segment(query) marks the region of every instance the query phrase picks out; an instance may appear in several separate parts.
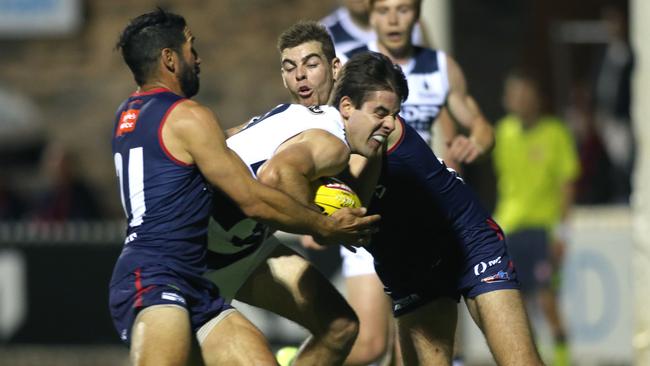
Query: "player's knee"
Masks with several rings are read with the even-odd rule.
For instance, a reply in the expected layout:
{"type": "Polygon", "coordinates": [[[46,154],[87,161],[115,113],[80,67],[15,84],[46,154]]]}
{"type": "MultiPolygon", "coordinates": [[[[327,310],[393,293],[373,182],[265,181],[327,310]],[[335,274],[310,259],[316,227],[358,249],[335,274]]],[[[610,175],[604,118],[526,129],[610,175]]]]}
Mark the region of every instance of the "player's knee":
{"type": "Polygon", "coordinates": [[[353,312],[350,316],[341,316],[331,321],[327,329],[327,336],[332,344],[337,348],[351,348],[358,336],[360,327],[358,318],[353,312]]]}
{"type": "Polygon", "coordinates": [[[354,348],[355,360],[360,364],[369,364],[382,359],[388,350],[388,340],[386,336],[379,336],[371,334],[365,334],[358,338],[354,348]]]}

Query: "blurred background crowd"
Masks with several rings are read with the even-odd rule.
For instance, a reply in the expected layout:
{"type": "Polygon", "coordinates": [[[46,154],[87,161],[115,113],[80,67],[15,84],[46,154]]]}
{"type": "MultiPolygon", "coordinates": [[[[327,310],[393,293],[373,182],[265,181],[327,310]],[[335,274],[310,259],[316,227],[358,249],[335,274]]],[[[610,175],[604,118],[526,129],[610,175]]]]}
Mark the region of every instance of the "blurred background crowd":
{"type": "MultiPolygon", "coordinates": [[[[64,24],[47,29],[28,31],[30,24],[0,27],[0,140],[0,159],[3,168],[0,183],[0,217],[4,220],[50,220],[120,218],[122,213],[115,192],[109,141],[114,109],[134,85],[114,46],[119,31],[129,19],[159,3],[185,15],[198,35],[197,48],[203,60],[200,92],[197,99],[213,108],[225,126],[235,125],[285,100],[284,90],[278,83],[278,59],[275,47],[276,37],[286,27],[299,19],[320,19],[337,5],[336,0],[313,2],[293,0],[273,1],[269,0],[158,2],[109,2],[77,0],[41,3],[66,3],[72,13],[64,24]]],[[[497,1],[462,0],[449,3],[449,51],[464,68],[471,92],[479,102],[490,121],[496,121],[506,113],[501,99],[507,71],[522,66],[536,72],[550,110],[565,120],[573,135],[582,166],[576,199],[579,204],[628,203],[630,191],[630,176],[634,158],[634,143],[630,119],[630,81],[633,59],[627,36],[627,1],[580,1],[503,0],[497,1]]],[[[487,206],[494,207],[495,194],[491,164],[487,162],[476,168],[467,168],[468,179],[475,182],[487,206]]],[[[0,1],[0,7],[19,13],[40,1],[0,1]]],[[[442,47],[435,44],[440,35],[433,34],[433,47],[442,47]]]]}
{"type": "MultiPolygon", "coordinates": [[[[69,282],[44,294],[34,294],[32,288],[17,291],[12,285],[0,285],[0,297],[17,296],[24,299],[27,315],[0,305],[0,365],[32,362],[10,353],[12,346],[69,343],[87,343],[72,336],[38,334],[38,328],[46,328],[53,315],[38,314],[34,301],[52,301],[60,293],[72,295],[84,290],[101,297],[88,306],[103,307],[110,268],[119,250],[119,222],[123,219],[110,147],[114,113],[119,104],[136,86],[114,46],[120,31],[130,19],[159,5],[185,16],[197,38],[195,46],[201,58],[201,89],[196,99],[213,109],[225,128],[236,125],[287,100],[286,93],[281,84],[276,39],[283,30],[300,19],[320,20],[341,4],[336,0],[188,0],[182,1],[0,0],[0,273],[11,273],[9,252],[32,246],[48,248],[27,255],[26,266],[57,269],[51,262],[68,243],[77,255],[61,262],[92,274],[93,261],[103,255],[108,272],[95,276],[82,288],[69,282]],[[49,248],[51,225],[65,225],[70,234],[60,236],[61,247],[49,248]],[[90,227],[97,227],[104,234],[77,235],[90,227]],[[47,230],[30,237],[25,232],[47,230]],[[34,316],[41,322],[29,325],[34,316]]],[[[569,142],[577,154],[573,202],[580,208],[615,207],[629,209],[637,147],[631,114],[635,50],[630,46],[629,27],[630,4],[624,0],[423,0],[422,20],[431,46],[449,52],[464,69],[469,89],[490,122],[495,123],[510,114],[525,113],[533,102],[539,109],[556,117],[569,131],[569,142]],[[507,76],[514,70],[525,70],[535,81],[534,98],[513,101],[507,98],[507,76]],[[445,11],[442,15],[426,11],[445,11]]],[[[466,181],[476,190],[487,208],[494,211],[498,201],[496,162],[490,157],[462,170],[466,181]]],[[[91,345],[117,344],[118,338],[109,327],[105,335],[90,340],[91,345]]],[[[69,315],[81,319],[101,313],[102,326],[109,324],[106,307],[91,312],[69,315]]],[[[28,272],[26,282],[36,281],[47,272],[28,272]]],[[[86,328],[71,326],[72,332],[92,334],[86,328]]]]}

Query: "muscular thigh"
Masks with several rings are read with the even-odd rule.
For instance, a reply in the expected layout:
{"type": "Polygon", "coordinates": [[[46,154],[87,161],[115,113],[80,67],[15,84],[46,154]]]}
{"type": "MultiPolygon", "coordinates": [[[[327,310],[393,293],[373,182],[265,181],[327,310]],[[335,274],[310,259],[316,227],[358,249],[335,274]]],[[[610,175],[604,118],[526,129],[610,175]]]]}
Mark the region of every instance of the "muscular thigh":
{"type": "Polygon", "coordinates": [[[189,314],[185,308],[174,305],[155,305],[142,310],[135,319],[131,333],[131,362],[135,365],[183,365],[188,360],[191,344],[191,328],[189,314]]]}
{"type": "Polygon", "coordinates": [[[321,322],[317,319],[326,319],[352,313],[351,309],[345,300],[335,287],[312,265],[296,252],[281,244],[254,271],[236,295],[237,300],[266,309],[293,321],[313,331],[321,322]]]}
{"type": "Polygon", "coordinates": [[[267,341],[262,332],[240,313],[236,311],[231,311],[216,322],[201,340],[201,352],[206,366],[219,365],[240,365],[244,366],[253,365],[277,365],[275,358],[267,341]]]}

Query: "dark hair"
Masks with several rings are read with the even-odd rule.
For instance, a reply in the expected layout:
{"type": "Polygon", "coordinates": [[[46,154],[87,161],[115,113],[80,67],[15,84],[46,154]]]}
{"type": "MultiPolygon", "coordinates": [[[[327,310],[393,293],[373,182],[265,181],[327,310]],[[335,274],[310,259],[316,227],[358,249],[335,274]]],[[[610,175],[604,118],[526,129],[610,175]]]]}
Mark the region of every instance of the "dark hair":
{"type": "Polygon", "coordinates": [[[512,69],[506,74],[505,81],[513,80],[522,81],[532,88],[536,94],[540,105],[541,111],[545,113],[549,113],[554,109],[551,100],[547,96],[551,95],[551,86],[549,81],[542,76],[541,72],[529,67],[518,67],[512,69]]]}
{"type": "MultiPolygon", "coordinates": [[[[421,11],[421,4],[422,0],[414,0],[414,9],[416,13],[416,18],[419,18],[421,11]]],[[[374,4],[378,1],[376,0],[370,0],[369,2],[369,6],[368,8],[370,12],[372,11],[374,4]]]]}
{"type": "Polygon", "coordinates": [[[280,52],[287,48],[292,48],[311,41],[315,41],[320,43],[324,55],[330,64],[336,56],[334,45],[331,36],[325,27],[319,23],[314,21],[300,21],[283,32],[278,38],[277,47],[280,52]]]}
{"type": "Polygon", "coordinates": [[[164,48],[169,48],[181,54],[182,46],[186,40],[184,32],[186,25],[186,20],[182,16],[159,9],[143,14],[131,20],[121,34],[115,48],[121,51],[124,60],[132,72],[137,85],[143,85],[152,75],[160,56],[160,51],[164,48]]]}
{"type": "Polygon", "coordinates": [[[409,93],[407,81],[400,67],[392,63],[388,57],[380,53],[368,51],[356,54],[345,63],[334,86],[334,91],[329,104],[338,108],[341,99],[345,96],[350,98],[355,108],[359,108],[366,100],[368,93],[376,91],[391,91],[396,93],[402,104],[407,98],[409,93]]]}

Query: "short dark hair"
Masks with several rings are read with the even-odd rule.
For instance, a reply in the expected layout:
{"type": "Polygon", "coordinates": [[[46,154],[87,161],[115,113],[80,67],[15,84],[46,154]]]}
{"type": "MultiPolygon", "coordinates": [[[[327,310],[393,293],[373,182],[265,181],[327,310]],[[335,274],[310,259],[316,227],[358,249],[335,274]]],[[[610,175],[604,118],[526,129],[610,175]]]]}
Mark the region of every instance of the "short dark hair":
{"type": "Polygon", "coordinates": [[[292,48],[311,41],[315,41],[320,43],[324,55],[330,64],[336,56],[334,45],[331,36],[325,27],[316,21],[308,21],[300,21],[287,29],[279,36],[277,44],[278,51],[281,52],[285,49],[292,48]]]}
{"type": "Polygon", "coordinates": [[[157,8],[157,10],[143,14],[131,20],[121,34],[115,48],[121,51],[124,60],[132,72],[135,80],[138,85],[144,84],[154,71],[162,49],[169,48],[181,54],[182,46],[186,40],[184,32],[186,27],[186,21],[182,16],[157,8]]]}
{"type": "MultiPolygon", "coordinates": [[[[421,4],[422,0],[414,0],[414,6],[416,14],[416,18],[419,18],[421,11],[421,4]]],[[[372,11],[372,9],[377,0],[369,0],[369,8],[368,6],[369,11],[372,11]]]]}
{"type": "Polygon", "coordinates": [[[408,86],[404,73],[399,66],[394,64],[388,57],[380,53],[370,51],[358,53],[351,57],[344,65],[335,84],[333,94],[329,104],[338,108],[341,99],[346,96],[350,98],[355,108],[359,108],[366,100],[368,93],[376,91],[391,91],[396,93],[402,104],[407,98],[409,93],[408,86]]]}

